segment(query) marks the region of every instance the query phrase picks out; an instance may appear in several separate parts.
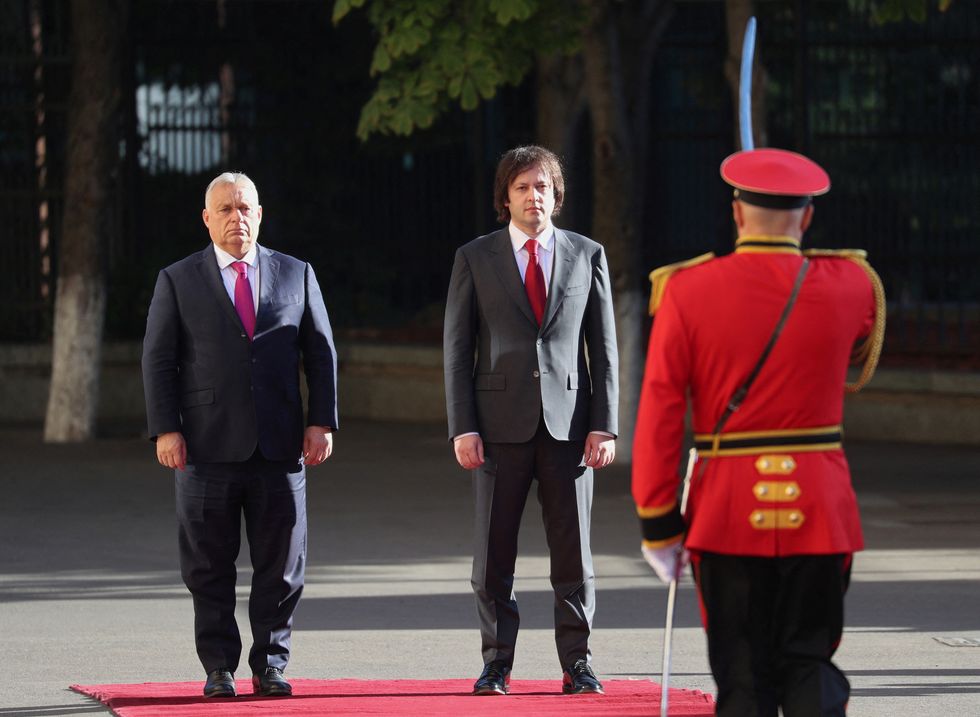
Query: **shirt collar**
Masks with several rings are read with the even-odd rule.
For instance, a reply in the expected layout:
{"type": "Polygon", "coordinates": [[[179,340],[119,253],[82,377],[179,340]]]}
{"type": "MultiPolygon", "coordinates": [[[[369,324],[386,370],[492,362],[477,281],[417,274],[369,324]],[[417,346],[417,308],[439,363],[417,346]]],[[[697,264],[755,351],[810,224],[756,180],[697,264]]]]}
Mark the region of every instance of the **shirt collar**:
{"type": "Polygon", "coordinates": [[[225,251],[216,245],[213,245],[219,269],[223,270],[233,263],[239,261],[243,261],[250,266],[254,268],[257,264],[257,244],[253,244],[252,248],[249,251],[242,259],[238,259],[225,251]]]}
{"type": "MultiPolygon", "coordinates": [[[[509,235],[514,252],[516,253],[522,249],[527,241],[531,238],[525,234],[511,222],[508,227],[509,235]]],[[[548,252],[552,251],[553,247],[555,232],[554,226],[549,224],[548,228],[535,238],[537,241],[541,250],[548,252]]]]}

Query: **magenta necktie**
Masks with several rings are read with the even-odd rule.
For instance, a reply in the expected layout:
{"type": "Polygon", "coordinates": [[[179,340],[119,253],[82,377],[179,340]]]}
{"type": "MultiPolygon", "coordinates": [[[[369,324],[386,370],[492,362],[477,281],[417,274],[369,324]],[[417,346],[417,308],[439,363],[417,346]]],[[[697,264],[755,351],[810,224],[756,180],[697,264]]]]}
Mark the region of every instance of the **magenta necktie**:
{"type": "Polygon", "coordinates": [[[544,274],[537,257],[538,241],[530,239],[524,244],[529,256],[529,260],[525,275],[525,287],[532,310],[540,327],[544,313],[546,301],[546,292],[544,274]]]}
{"type": "Polygon", "coordinates": [[[244,262],[232,262],[233,266],[238,275],[236,281],[234,293],[234,301],[236,310],[241,320],[249,339],[253,339],[256,319],[252,290],[248,277],[247,271],[248,265],[244,262]]]}

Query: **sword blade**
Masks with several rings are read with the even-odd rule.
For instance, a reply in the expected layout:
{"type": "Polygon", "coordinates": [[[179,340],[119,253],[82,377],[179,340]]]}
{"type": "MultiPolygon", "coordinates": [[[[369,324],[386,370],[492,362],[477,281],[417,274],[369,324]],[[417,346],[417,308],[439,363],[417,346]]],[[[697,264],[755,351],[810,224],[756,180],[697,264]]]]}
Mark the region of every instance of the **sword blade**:
{"type": "Polygon", "coordinates": [[[660,714],[664,716],[668,715],[669,691],[669,685],[671,665],[672,639],[672,629],[677,587],[677,577],[669,583],[665,632],[662,659],[661,682],[662,693],[661,697],[660,714]]]}
{"type": "Polygon", "coordinates": [[[755,44],[756,30],[756,20],[754,16],[749,18],[744,34],[741,60],[739,92],[739,119],[741,146],[741,150],[750,150],[754,149],[751,102],[752,72],[755,44]]]}
{"type": "MultiPolygon", "coordinates": [[[[660,714],[664,717],[668,716],[669,687],[672,647],[672,630],[678,581],[680,576],[680,561],[678,555],[678,561],[675,567],[674,576],[669,584],[662,658],[661,683],[662,690],[660,714]]],[[[692,447],[689,451],[680,507],[682,516],[685,514],[692,480],[697,460],[697,450],[692,447]]],[[[683,543],[678,550],[683,551],[683,543]]]]}

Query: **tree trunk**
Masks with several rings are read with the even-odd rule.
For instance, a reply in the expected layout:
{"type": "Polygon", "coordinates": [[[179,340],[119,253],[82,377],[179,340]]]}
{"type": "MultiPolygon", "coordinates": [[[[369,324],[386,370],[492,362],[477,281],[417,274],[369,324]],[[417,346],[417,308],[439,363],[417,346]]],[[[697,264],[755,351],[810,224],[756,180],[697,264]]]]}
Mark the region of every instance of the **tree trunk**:
{"type": "Polygon", "coordinates": [[[567,166],[575,164],[575,129],[582,113],[585,109],[585,99],[582,89],[582,64],[580,55],[553,55],[539,57],[536,63],[536,141],[543,146],[559,154],[567,166]]]}
{"type": "MultiPolygon", "coordinates": [[[[754,14],[754,0],[725,0],[726,29],[728,48],[724,68],[724,73],[732,94],[735,123],[736,146],[742,149],[741,145],[739,125],[740,72],[745,28],[748,21],[754,14]]],[[[751,105],[752,128],[755,147],[763,147],[768,146],[765,99],[768,76],[761,59],[757,34],[752,73],[751,105]]]]}
{"type": "Polygon", "coordinates": [[[618,458],[625,463],[631,460],[633,431],[642,369],[641,357],[643,302],[637,275],[640,257],[639,215],[634,185],[636,157],[626,115],[626,105],[615,23],[607,4],[597,4],[584,36],[585,86],[593,127],[593,219],[592,236],[606,247],[614,296],[620,367],[620,396],[618,458]]]}
{"type": "Polygon", "coordinates": [[[641,279],[646,274],[642,265],[642,208],[650,108],[648,101],[651,64],[655,49],[671,15],[672,4],[663,0],[639,0],[630,3],[606,2],[589,4],[591,16],[583,34],[584,85],[593,128],[593,238],[606,246],[613,286],[620,365],[620,385],[619,438],[617,442],[617,462],[631,463],[635,419],[643,371],[646,338],[643,333],[648,287],[641,279]]]}
{"type": "Polygon", "coordinates": [[[58,257],[58,277],[55,297],[51,384],[43,437],[48,442],[77,442],[92,438],[97,410],[102,337],[106,306],[105,261],[113,180],[119,165],[119,110],[121,90],[120,70],[129,0],[72,0],[71,7],[73,62],[69,111],[63,222],[58,257]]]}

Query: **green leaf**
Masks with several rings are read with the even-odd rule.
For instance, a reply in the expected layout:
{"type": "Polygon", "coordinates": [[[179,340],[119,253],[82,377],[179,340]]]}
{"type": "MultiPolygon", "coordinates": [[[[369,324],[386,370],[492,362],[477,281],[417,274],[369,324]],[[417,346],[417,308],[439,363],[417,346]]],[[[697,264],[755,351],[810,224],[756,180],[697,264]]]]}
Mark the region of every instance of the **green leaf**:
{"type": "Polygon", "coordinates": [[[384,43],[379,43],[375,49],[370,69],[370,74],[373,75],[385,72],[391,68],[391,57],[385,47],[384,43]]]}
{"type": "Polygon", "coordinates": [[[462,82],[460,101],[461,108],[468,111],[475,109],[479,103],[478,93],[475,84],[468,75],[462,82]]]}
{"type": "Polygon", "coordinates": [[[463,80],[463,75],[456,75],[451,77],[447,87],[447,93],[450,98],[455,99],[460,96],[463,80]]]}
{"type": "Polygon", "coordinates": [[[333,8],[332,19],[332,23],[336,25],[351,11],[352,7],[351,0],[335,0],[333,8]]]}
{"type": "Polygon", "coordinates": [[[534,12],[536,3],[529,0],[490,0],[489,7],[490,11],[496,16],[497,22],[501,25],[507,25],[513,21],[523,21],[528,19],[534,12]]]}
{"type": "Polygon", "coordinates": [[[335,0],[333,9],[332,22],[335,26],[347,15],[349,14],[351,10],[363,7],[366,0],[335,0]]]}

